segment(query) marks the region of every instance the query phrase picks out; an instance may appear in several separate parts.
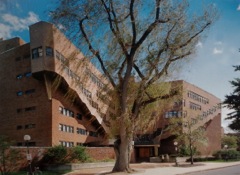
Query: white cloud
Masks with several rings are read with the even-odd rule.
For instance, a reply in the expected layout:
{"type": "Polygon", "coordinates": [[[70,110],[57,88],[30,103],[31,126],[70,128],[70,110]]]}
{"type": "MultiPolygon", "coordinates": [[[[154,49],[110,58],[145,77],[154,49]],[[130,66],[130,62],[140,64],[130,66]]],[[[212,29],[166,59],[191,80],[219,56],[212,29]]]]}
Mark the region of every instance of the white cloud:
{"type": "Polygon", "coordinates": [[[221,49],[219,49],[215,47],[213,50],[213,54],[222,54],[223,52],[223,50],[221,49]]]}
{"type": "Polygon", "coordinates": [[[0,23],[0,38],[10,38],[11,37],[10,26],[3,24],[0,23]]]}
{"type": "Polygon", "coordinates": [[[66,27],[61,24],[59,24],[58,23],[57,28],[61,30],[66,30],[66,27]]]}
{"type": "Polygon", "coordinates": [[[202,48],[203,47],[203,43],[199,41],[196,45],[196,47],[202,48]]]}
{"type": "Polygon", "coordinates": [[[237,8],[237,11],[240,11],[240,3],[237,8]]]}
{"type": "Polygon", "coordinates": [[[29,12],[27,17],[23,18],[19,18],[18,16],[15,16],[11,14],[3,14],[2,17],[3,23],[0,23],[0,39],[1,37],[6,38],[10,38],[12,33],[13,32],[27,30],[29,25],[30,25],[39,21],[39,16],[32,12],[29,12]]]}

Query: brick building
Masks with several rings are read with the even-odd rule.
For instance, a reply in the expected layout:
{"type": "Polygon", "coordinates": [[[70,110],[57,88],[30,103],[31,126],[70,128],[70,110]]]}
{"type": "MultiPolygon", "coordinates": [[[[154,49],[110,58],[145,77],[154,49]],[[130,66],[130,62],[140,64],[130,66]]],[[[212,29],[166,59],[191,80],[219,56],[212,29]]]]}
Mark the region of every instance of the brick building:
{"type": "Polygon", "coordinates": [[[0,41],[0,80],[1,84],[0,93],[0,135],[6,135],[16,142],[18,146],[24,145],[23,137],[27,134],[31,136],[31,141],[28,143],[33,146],[52,146],[61,144],[68,147],[80,144],[93,145],[105,145],[107,128],[102,120],[111,112],[107,99],[98,98],[106,93],[103,89],[107,89],[107,81],[100,73],[64,35],[55,27],[51,24],[46,22],[39,22],[29,27],[30,35],[30,42],[26,43],[19,38],[15,38],[0,41]]]}
{"type": "MultiPolygon", "coordinates": [[[[189,122],[193,125],[192,130],[196,129],[200,127],[204,128],[206,137],[208,141],[206,146],[199,145],[197,149],[203,155],[211,155],[215,151],[221,149],[221,137],[222,133],[221,120],[221,114],[220,99],[211,94],[196,86],[181,80],[177,81],[171,82],[173,88],[177,88],[180,89],[180,96],[176,99],[167,107],[162,115],[151,132],[143,135],[139,135],[135,140],[135,153],[136,159],[142,159],[163,154],[172,154],[176,153],[175,150],[174,141],[175,137],[170,133],[162,131],[168,125],[171,118],[180,118],[183,123],[189,122]]],[[[186,126],[182,125],[182,132],[186,132],[186,126]]]]}
{"type": "MultiPolygon", "coordinates": [[[[108,145],[106,137],[108,130],[105,120],[108,116],[114,114],[114,106],[108,104],[112,100],[107,96],[108,82],[101,74],[63,34],[55,27],[51,24],[46,22],[39,22],[29,27],[30,35],[30,42],[26,43],[19,38],[14,38],[7,40],[0,41],[0,80],[1,84],[0,93],[0,135],[6,135],[16,141],[16,145],[21,146],[25,144],[23,138],[27,134],[31,136],[30,146],[52,146],[61,144],[68,147],[74,146],[79,144],[90,145],[108,145]]],[[[209,155],[214,151],[220,149],[221,131],[221,111],[218,105],[221,101],[211,94],[199,88],[184,81],[175,81],[172,86],[180,86],[182,94],[180,98],[171,105],[156,123],[155,127],[147,134],[145,134],[135,140],[134,151],[135,158],[139,159],[166,153],[174,153],[173,138],[170,134],[160,134],[162,130],[168,123],[169,118],[176,117],[180,117],[185,120],[190,118],[192,122],[196,122],[196,126],[205,126],[206,132],[209,142],[208,146],[200,149],[201,153],[209,155]]]]}

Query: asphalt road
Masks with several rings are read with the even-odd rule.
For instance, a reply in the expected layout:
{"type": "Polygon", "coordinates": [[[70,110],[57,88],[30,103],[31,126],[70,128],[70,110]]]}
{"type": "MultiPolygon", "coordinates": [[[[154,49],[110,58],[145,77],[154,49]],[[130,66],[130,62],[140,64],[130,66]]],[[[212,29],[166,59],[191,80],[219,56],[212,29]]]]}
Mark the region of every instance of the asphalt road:
{"type": "Polygon", "coordinates": [[[223,168],[219,168],[214,170],[209,170],[198,172],[185,174],[188,175],[240,175],[240,165],[236,165],[236,166],[227,167],[223,168]]]}

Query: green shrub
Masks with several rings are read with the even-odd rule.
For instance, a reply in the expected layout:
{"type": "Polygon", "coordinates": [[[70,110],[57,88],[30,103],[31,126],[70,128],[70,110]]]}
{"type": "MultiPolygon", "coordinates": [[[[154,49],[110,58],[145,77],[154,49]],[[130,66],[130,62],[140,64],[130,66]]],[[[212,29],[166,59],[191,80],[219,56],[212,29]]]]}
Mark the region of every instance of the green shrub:
{"type": "Polygon", "coordinates": [[[218,159],[229,160],[239,160],[240,158],[240,152],[235,150],[220,150],[218,151],[212,155],[218,159]]]}
{"type": "Polygon", "coordinates": [[[86,162],[89,158],[89,156],[86,152],[86,151],[85,147],[81,146],[77,146],[73,148],[72,148],[69,156],[70,156],[72,160],[78,160],[76,161],[86,162]]]}
{"type": "MultiPolygon", "coordinates": [[[[190,156],[191,155],[190,150],[191,149],[187,146],[180,146],[179,149],[179,153],[178,151],[179,156],[190,156]]],[[[199,155],[200,154],[194,146],[193,151],[193,155],[199,155]]]]}
{"type": "Polygon", "coordinates": [[[55,146],[53,147],[48,149],[44,156],[44,158],[43,158],[45,163],[66,163],[67,151],[67,149],[65,147],[61,146],[55,146]]]}

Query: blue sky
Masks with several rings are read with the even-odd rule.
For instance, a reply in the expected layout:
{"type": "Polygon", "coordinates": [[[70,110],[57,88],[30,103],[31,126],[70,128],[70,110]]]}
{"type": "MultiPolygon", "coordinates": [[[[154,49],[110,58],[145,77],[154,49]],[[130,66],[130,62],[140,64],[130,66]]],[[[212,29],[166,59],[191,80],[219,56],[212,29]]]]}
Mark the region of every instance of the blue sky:
{"type": "MultiPolygon", "coordinates": [[[[178,77],[203,89],[209,92],[223,100],[225,95],[233,91],[229,81],[240,75],[239,73],[234,71],[232,67],[234,65],[240,64],[240,54],[239,50],[240,46],[240,0],[190,0],[191,6],[196,12],[208,3],[213,3],[219,11],[219,18],[207,33],[207,38],[201,42],[198,43],[197,48],[197,52],[187,68],[178,77]]],[[[48,21],[48,10],[53,10],[52,2],[56,1],[58,0],[4,0],[0,0],[0,38],[7,39],[12,37],[19,36],[27,42],[29,41],[28,26],[38,21],[43,20],[48,21]]],[[[222,109],[222,118],[226,118],[226,113],[230,112],[226,109],[222,109]]],[[[227,126],[227,122],[223,120],[222,124],[225,128],[227,126]]]]}

